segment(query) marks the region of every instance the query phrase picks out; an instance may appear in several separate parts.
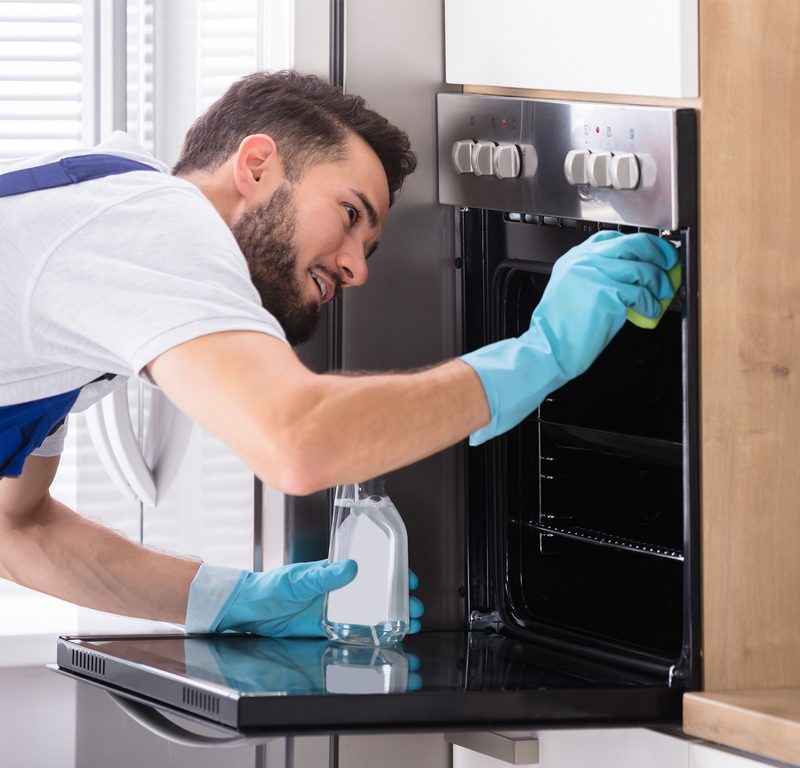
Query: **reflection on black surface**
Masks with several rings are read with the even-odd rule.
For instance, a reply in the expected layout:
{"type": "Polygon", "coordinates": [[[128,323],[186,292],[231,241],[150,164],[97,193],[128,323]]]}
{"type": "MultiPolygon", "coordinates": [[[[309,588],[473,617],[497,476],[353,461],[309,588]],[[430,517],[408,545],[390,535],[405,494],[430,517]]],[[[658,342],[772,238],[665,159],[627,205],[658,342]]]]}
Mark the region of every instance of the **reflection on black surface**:
{"type": "Polygon", "coordinates": [[[243,693],[265,696],[358,694],[402,694],[410,692],[521,691],[549,689],[622,688],[661,685],[655,680],[586,662],[507,637],[475,632],[429,632],[407,637],[402,645],[385,648],[346,646],[319,639],[273,639],[246,635],[138,637],[81,641],[84,647],[150,668],[138,671],[142,675],[166,672],[243,693]]]}
{"type": "Polygon", "coordinates": [[[209,676],[242,693],[309,694],[333,693],[350,694],[379,693],[401,693],[410,688],[419,688],[419,660],[396,646],[388,648],[345,646],[318,639],[278,639],[258,637],[237,638],[235,642],[229,642],[229,638],[223,636],[207,639],[185,639],[184,646],[187,673],[190,677],[211,681],[209,676]]]}
{"type": "Polygon", "coordinates": [[[224,635],[207,639],[185,639],[184,646],[187,672],[190,677],[211,682],[218,682],[236,690],[246,693],[269,691],[282,694],[300,694],[320,691],[322,678],[320,664],[327,641],[315,639],[279,639],[251,637],[230,643],[224,635]]]}

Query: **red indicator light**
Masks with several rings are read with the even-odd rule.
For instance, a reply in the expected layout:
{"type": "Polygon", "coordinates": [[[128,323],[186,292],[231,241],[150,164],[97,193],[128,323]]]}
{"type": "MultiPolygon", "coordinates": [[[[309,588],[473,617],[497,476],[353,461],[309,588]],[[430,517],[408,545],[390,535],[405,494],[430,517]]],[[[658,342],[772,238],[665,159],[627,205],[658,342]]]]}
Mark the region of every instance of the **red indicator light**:
{"type": "Polygon", "coordinates": [[[599,134],[600,132],[600,128],[601,127],[597,126],[596,125],[595,132],[599,134]]]}
{"type": "Polygon", "coordinates": [[[507,121],[504,117],[501,121],[501,125],[504,127],[506,127],[507,123],[507,121]]]}

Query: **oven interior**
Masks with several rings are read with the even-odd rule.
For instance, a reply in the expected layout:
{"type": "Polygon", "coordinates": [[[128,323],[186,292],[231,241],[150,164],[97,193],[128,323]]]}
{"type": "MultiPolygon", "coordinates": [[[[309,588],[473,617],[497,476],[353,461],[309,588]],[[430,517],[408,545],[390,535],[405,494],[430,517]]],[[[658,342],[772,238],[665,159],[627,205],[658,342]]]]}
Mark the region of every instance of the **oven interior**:
{"type": "MultiPolygon", "coordinates": [[[[656,329],[646,331],[628,322],[587,372],[553,393],[526,420],[505,435],[465,454],[469,540],[469,601],[472,624],[624,666],[635,667],[689,686],[697,674],[692,652],[698,622],[693,550],[696,542],[696,389],[693,233],[686,229],[663,234],[679,245],[684,283],[656,329]]],[[[464,208],[457,213],[462,246],[462,290],[465,349],[523,333],[542,294],[556,258],[607,224],[464,208]]]]}

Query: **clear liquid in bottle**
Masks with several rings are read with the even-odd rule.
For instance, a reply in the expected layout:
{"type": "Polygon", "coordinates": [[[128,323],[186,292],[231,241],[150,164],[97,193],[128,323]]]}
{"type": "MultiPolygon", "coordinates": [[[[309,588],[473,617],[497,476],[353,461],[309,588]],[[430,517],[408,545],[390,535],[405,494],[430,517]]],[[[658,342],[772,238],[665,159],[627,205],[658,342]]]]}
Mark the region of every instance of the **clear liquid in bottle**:
{"type": "Polygon", "coordinates": [[[346,559],[354,559],[358,566],[357,576],[349,585],[327,594],[323,614],[325,632],[330,639],[350,644],[380,646],[393,644],[402,640],[409,628],[408,549],[406,529],[401,517],[384,489],[383,478],[360,484],[340,486],[336,488],[329,554],[330,563],[346,559]]]}

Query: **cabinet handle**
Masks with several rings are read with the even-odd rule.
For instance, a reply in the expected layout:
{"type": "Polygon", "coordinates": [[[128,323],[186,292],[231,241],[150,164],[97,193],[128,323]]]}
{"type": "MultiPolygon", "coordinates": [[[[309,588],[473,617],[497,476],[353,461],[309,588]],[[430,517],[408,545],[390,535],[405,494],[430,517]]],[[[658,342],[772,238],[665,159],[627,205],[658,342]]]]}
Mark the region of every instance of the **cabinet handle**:
{"type": "Polygon", "coordinates": [[[495,732],[482,731],[484,732],[456,732],[444,734],[445,740],[450,743],[479,753],[513,765],[527,765],[539,763],[539,743],[537,738],[523,735],[508,735],[495,732]]]}

